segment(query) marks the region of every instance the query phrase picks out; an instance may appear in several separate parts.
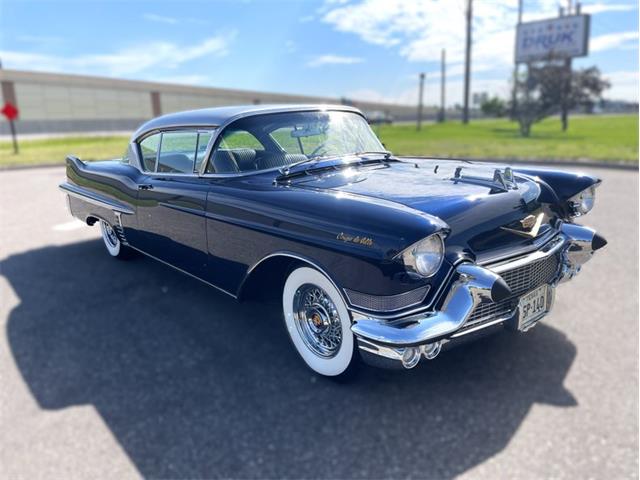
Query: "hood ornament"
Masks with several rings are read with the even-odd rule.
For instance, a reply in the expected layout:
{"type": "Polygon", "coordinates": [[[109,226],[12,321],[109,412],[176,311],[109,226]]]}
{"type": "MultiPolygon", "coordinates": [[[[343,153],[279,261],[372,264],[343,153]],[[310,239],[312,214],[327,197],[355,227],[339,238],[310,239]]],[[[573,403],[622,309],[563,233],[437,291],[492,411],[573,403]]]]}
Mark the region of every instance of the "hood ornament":
{"type": "Polygon", "coordinates": [[[515,177],[511,168],[507,167],[503,170],[496,168],[493,173],[493,177],[490,181],[488,178],[461,174],[464,167],[460,166],[455,169],[453,180],[455,182],[462,182],[488,186],[494,189],[504,191],[517,190],[518,186],[515,177]]]}

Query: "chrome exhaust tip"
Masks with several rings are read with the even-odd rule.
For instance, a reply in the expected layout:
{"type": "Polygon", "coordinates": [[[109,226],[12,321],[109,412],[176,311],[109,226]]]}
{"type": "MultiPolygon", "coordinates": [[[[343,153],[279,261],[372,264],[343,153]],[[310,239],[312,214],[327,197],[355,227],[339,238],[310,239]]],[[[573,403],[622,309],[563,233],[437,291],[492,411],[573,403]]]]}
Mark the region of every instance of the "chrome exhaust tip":
{"type": "Polygon", "coordinates": [[[422,348],[422,353],[427,360],[432,360],[436,358],[439,354],[441,350],[443,342],[441,341],[423,345],[422,348]]]}
{"type": "Polygon", "coordinates": [[[401,361],[404,368],[409,369],[413,368],[419,363],[421,355],[421,351],[420,347],[406,347],[403,352],[401,361]]]}

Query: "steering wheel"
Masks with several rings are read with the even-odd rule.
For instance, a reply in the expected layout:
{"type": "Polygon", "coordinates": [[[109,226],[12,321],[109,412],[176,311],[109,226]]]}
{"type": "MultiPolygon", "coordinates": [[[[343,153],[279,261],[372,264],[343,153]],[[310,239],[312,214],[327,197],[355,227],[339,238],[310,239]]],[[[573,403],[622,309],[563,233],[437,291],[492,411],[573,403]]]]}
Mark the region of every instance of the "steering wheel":
{"type": "Polygon", "coordinates": [[[326,142],[324,142],[320,144],[308,155],[308,158],[313,158],[327,152],[326,146],[326,142]]]}

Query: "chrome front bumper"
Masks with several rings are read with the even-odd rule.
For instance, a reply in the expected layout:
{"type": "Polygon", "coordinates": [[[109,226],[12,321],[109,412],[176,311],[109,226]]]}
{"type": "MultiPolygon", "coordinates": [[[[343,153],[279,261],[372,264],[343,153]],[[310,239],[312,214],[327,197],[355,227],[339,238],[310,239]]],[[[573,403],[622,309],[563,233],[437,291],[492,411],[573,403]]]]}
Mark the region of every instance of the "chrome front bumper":
{"type": "Polygon", "coordinates": [[[455,278],[439,310],[400,318],[392,321],[354,313],[352,328],[360,349],[364,352],[400,362],[408,369],[416,365],[421,355],[434,359],[443,343],[453,338],[510,320],[517,312],[511,312],[508,316],[498,317],[478,327],[461,331],[479,303],[493,302],[497,303],[512,296],[511,290],[500,274],[554,255],[559,255],[558,268],[549,284],[553,287],[574,277],[597,250],[606,245],[606,241],[592,229],[574,224],[562,224],[558,235],[539,250],[526,256],[485,267],[470,263],[457,265],[455,278]]]}

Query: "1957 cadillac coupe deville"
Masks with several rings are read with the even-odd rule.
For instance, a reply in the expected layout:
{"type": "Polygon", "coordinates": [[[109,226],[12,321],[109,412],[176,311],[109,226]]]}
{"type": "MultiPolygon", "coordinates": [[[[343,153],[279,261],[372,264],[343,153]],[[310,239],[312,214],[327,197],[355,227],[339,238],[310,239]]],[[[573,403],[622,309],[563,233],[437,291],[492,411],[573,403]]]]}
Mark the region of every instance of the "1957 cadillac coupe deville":
{"type": "Polygon", "coordinates": [[[592,229],[573,223],[592,209],[599,180],[591,176],[537,168],[516,168],[454,160],[395,157],[383,147],[360,111],[346,106],[303,105],[212,108],[166,115],[147,122],[134,133],[123,159],[88,163],[71,156],[67,160],[67,180],[59,186],[66,193],[71,214],[90,225],[99,224],[108,254],[120,258],[138,250],[239,299],[276,287],[281,298],[285,324],[295,348],[307,365],[321,375],[334,376],[346,373],[358,358],[412,368],[422,358],[435,359],[443,345],[496,326],[526,332],[551,310],[557,285],[572,278],[606,241],[592,229]]]}

